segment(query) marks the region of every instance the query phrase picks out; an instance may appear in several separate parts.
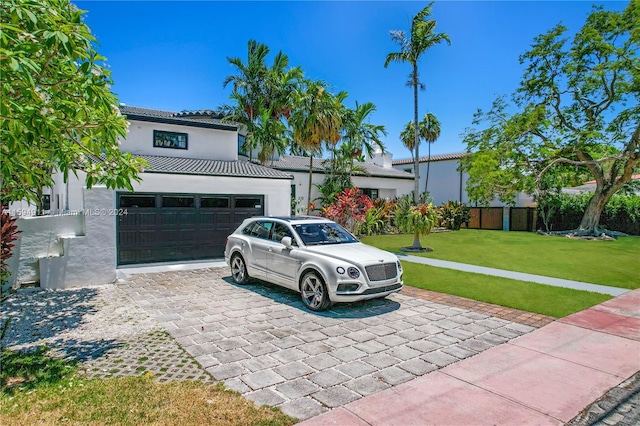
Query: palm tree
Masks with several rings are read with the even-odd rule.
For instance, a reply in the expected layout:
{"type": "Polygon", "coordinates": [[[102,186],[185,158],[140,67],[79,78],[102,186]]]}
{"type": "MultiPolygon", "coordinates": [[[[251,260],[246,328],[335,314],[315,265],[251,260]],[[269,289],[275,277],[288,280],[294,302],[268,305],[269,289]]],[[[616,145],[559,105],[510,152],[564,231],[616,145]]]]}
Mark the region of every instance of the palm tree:
{"type": "Polygon", "coordinates": [[[234,121],[246,126],[247,137],[244,148],[248,153],[251,161],[255,149],[260,145],[259,159],[266,159],[273,156],[274,152],[273,146],[268,146],[276,140],[281,141],[281,134],[268,134],[264,131],[279,132],[284,125],[283,121],[289,116],[293,100],[291,95],[302,76],[302,71],[300,67],[289,68],[289,58],[281,52],[276,53],[271,67],[267,67],[266,58],[271,50],[265,44],[259,43],[254,40],[249,40],[247,61],[246,65],[240,58],[227,58],[228,62],[236,68],[238,74],[227,76],[223,82],[224,87],[232,83],[233,89],[229,99],[235,101],[233,105],[226,105],[221,107],[225,114],[225,119],[234,121]],[[264,111],[270,111],[269,120],[281,121],[282,126],[275,123],[265,123],[264,111]],[[267,145],[262,145],[263,138],[267,145]],[[259,125],[260,129],[255,128],[259,125]]]}
{"type": "Polygon", "coordinates": [[[440,127],[440,123],[433,113],[427,113],[424,117],[420,124],[420,135],[428,144],[428,149],[427,166],[425,186],[425,193],[428,193],[429,170],[430,166],[431,154],[431,144],[435,142],[439,137],[441,132],[440,127]]]}
{"type": "MultiPolygon", "coordinates": [[[[427,168],[425,190],[424,192],[428,192],[429,164],[430,166],[430,152],[431,144],[436,141],[440,134],[440,123],[433,113],[427,113],[419,123],[419,139],[427,141],[429,145],[427,161],[427,168]]],[[[414,123],[408,121],[400,135],[400,138],[406,148],[407,147],[412,153],[412,157],[415,144],[415,140],[414,123]]]]}
{"type": "Polygon", "coordinates": [[[360,104],[356,101],[355,109],[346,109],[343,118],[343,133],[342,138],[344,147],[341,147],[344,152],[351,153],[349,175],[353,169],[354,160],[364,152],[370,157],[373,156],[376,147],[384,153],[385,149],[384,144],[380,138],[380,134],[387,136],[386,128],[382,125],[375,125],[368,122],[369,116],[377,110],[376,106],[370,102],[360,104]]]}
{"type": "MultiPolygon", "coordinates": [[[[392,62],[408,62],[412,67],[412,71],[410,75],[408,85],[413,86],[414,96],[414,128],[418,128],[418,88],[424,89],[424,85],[419,81],[418,64],[418,60],[423,53],[430,48],[444,41],[450,44],[449,36],[444,33],[434,33],[436,21],[429,19],[433,2],[428,5],[415,16],[412,21],[409,38],[404,31],[396,30],[390,32],[393,41],[397,43],[400,47],[400,52],[388,53],[384,64],[385,68],[392,62]]],[[[419,195],[419,137],[416,132],[414,135],[415,144],[414,167],[414,202],[418,203],[419,195]]]]}
{"type": "Polygon", "coordinates": [[[307,202],[307,215],[311,210],[311,196],[313,165],[314,154],[321,150],[323,142],[333,146],[339,141],[342,119],[340,112],[343,108],[342,102],[346,96],[344,92],[334,95],[329,92],[325,83],[321,81],[306,81],[294,94],[293,110],[288,121],[292,128],[294,142],[303,149],[310,154],[309,177],[309,182],[307,202]]]}

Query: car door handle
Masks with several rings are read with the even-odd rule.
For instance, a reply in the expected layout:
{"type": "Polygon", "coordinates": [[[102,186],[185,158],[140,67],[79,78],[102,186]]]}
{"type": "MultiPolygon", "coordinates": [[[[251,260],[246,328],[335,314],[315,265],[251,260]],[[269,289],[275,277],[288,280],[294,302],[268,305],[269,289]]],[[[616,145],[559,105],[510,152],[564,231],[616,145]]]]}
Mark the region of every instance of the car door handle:
{"type": "Polygon", "coordinates": [[[271,248],[268,249],[269,252],[273,252],[273,249],[271,248]]]}

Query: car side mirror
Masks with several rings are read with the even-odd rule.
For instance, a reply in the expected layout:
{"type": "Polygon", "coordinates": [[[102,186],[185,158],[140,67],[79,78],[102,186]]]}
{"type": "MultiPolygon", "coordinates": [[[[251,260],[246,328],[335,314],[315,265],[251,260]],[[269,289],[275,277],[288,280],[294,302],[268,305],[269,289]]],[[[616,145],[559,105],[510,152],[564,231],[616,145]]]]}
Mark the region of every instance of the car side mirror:
{"type": "Polygon", "coordinates": [[[286,236],[281,239],[281,243],[287,248],[292,250],[293,246],[292,238],[288,236],[286,236]]]}

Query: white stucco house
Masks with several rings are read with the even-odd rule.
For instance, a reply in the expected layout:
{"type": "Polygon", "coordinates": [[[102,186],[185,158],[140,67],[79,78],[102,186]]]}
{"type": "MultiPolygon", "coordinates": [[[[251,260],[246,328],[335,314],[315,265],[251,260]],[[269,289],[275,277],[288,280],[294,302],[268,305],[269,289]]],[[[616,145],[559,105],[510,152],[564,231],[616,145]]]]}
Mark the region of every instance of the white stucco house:
{"type": "MultiPolygon", "coordinates": [[[[221,121],[220,115],[211,111],[172,112],[125,106],[120,107],[130,124],[127,137],[120,141],[121,149],[147,161],[148,165],[140,175],[141,181],[133,184],[135,191],[110,190],[100,186],[85,190],[83,173],[71,177],[65,182],[60,174],[54,176],[54,186],[44,189],[49,201],[49,217],[21,217],[17,223],[23,233],[20,239],[18,282],[37,281],[44,287],[70,287],[95,283],[106,283],[115,280],[117,267],[145,263],[222,258],[227,235],[241,223],[244,218],[256,215],[286,215],[290,214],[292,174],[248,162],[240,149],[242,138],[237,125],[221,121]]],[[[29,208],[15,202],[12,209],[28,214],[29,208]]]]}
{"type": "MultiPolygon", "coordinates": [[[[373,199],[381,198],[391,200],[410,193],[413,189],[413,174],[392,168],[392,153],[377,153],[372,158],[368,158],[363,162],[356,162],[358,170],[353,174],[351,179],[354,186],[373,199]]],[[[309,174],[310,158],[299,156],[281,156],[268,163],[268,166],[291,175],[293,179],[291,183],[291,197],[296,200],[301,211],[307,206],[307,201],[309,185],[309,174]]],[[[317,186],[322,184],[325,178],[326,168],[324,162],[327,160],[320,158],[314,158],[313,163],[311,197],[311,201],[315,202],[320,196],[320,192],[317,186]]]]}
{"type": "MultiPolygon", "coordinates": [[[[41,287],[57,288],[113,282],[118,268],[130,265],[222,258],[227,235],[247,217],[258,215],[288,216],[291,212],[292,199],[302,197],[305,204],[308,184],[308,158],[285,156],[277,159],[268,167],[252,162],[242,149],[244,138],[238,125],[221,120],[221,115],[210,110],[174,112],[121,105],[121,111],[129,122],[128,134],[120,143],[121,149],[145,160],[148,165],[140,175],[141,181],[133,183],[134,191],[112,190],[99,186],[85,189],[83,172],[66,180],[61,174],[55,174],[53,187],[44,189],[48,209],[47,216],[33,217],[35,210],[26,203],[14,203],[10,208],[20,216],[18,226],[23,232],[14,253],[14,283],[39,282],[41,287]]],[[[413,175],[393,169],[390,156],[381,154],[361,165],[365,172],[353,178],[354,184],[373,197],[394,198],[411,192],[413,175]]],[[[321,160],[317,158],[314,183],[321,183],[324,178],[321,160]]],[[[313,187],[312,198],[319,195],[317,188],[313,187]]]]}
{"type": "MultiPolygon", "coordinates": [[[[460,161],[467,153],[456,153],[432,155],[429,160],[427,156],[419,158],[420,191],[424,193],[427,176],[427,164],[429,164],[429,172],[428,191],[435,205],[440,205],[450,200],[465,203],[471,206],[466,189],[467,181],[469,177],[467,173],[459,170],[460,161]]],[[[392,164],[394,168],[409,173],[413,173],[414,165],[413,159],[404,159],[394,160],[392,164]]],[[[524,193],[519,193],[516,198],[515,203],[515,207],[531,207],[536,205],[532,197],[524,193]]],[[[505,204],[496,199],[491,203],[491,207],[505,207],[505,204]]]]}

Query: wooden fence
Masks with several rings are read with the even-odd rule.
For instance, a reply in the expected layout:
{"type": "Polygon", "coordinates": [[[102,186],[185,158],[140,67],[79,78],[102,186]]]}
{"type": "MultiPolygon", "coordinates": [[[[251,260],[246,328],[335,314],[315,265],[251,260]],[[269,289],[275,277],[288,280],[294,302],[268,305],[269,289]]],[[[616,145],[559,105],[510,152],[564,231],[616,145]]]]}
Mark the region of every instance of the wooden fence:
{"type": "Polygon", "coordinates": [[[510,231],[535,231],[537,219],[537,215],[536,208],[530,207],[511,207],[509,214],[509,227],[510,231]]]}
{"type": "Polygon", "coordinates": [[[471,219],[467,227],[470,229],[503,230],[503,207],[473,207],[470,209],[471,219]]]}

